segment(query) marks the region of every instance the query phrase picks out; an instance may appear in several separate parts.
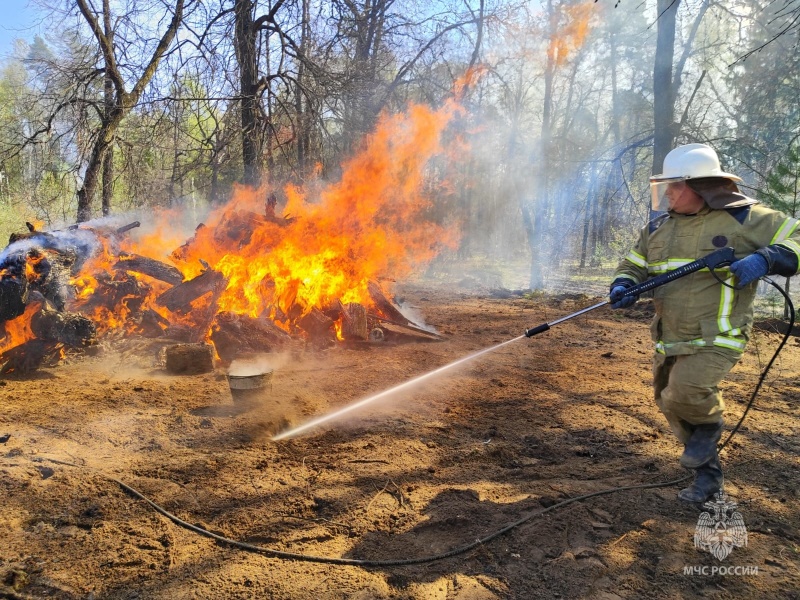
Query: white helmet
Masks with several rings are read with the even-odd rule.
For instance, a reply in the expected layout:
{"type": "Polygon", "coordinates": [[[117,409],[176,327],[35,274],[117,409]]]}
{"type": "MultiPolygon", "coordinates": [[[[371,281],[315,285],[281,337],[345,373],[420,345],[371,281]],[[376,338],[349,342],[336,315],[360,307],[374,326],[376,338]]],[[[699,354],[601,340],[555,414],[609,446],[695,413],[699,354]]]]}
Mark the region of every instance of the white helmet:
{"type": "Polygon", "coordinates": [[[719,177],[731,179],[735,181],[742,181],[740,177],[733,174],[722,172],[716,152],[708,145],[697,143],[677,147],[667,154],[663,163],[663,173],[651,177],[651,181],[668,179],[679,180],[714,177],[719,177]]]}
{"type": "Polygon", "coordinates": [[[694,143],[677,147],[666,155],[663,165],[663,173],[651,176],[650,180],[653,210],[662,211],[667,209],[668,202],[664,195],[669,184],[693,179],[717,177],[742,182],[741,178],[736,175],[728,173],[722,171],[717,154],[712,148],[704,144],[694,143]]]}

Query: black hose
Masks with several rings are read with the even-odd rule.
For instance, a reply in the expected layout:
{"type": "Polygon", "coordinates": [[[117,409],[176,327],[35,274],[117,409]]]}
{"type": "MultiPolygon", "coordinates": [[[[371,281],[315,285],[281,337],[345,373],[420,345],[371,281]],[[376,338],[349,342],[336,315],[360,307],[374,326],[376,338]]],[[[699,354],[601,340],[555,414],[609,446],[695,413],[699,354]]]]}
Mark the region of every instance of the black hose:
{"type": "MultiPolygon", "coordinates": [[[[772,285],[784,297],[786,304],[789,309],[789,322],[785,333],[782,339],[770,360],[762,372],[741,417],[726,439],[719,448],[719,451],[726,447],[733,437],[738,431],[747,415],[754,403],[756,397],[762,386],[768,373],[779,354],[789,339],[795,323],[795,309],[790,297],[778,284],[771,279],[764,277],[763,280],[772,285]]],[[[724,285],[729,287],[727,283],[721,282],[724,285]]]]}
{"type": "Polygon", "coordinates": [[[340,565],[367,567],[382,567],[405,566],[433,562],[449,558],[465,553],[494,539],[529,521],[562,507],[591,498],[629,490],[659,488],[677,484],[687,479],[689,476],[667,482],[611,488],[567,499],[524,517],[486,536],[463,546],[435,555],[406,559],[375,560],[318,556],[288,552],[255,545],[230,539],[184,521],[152,501],[139,491],[113,477],[104,476],[121,486],[125,491],[146,502],[158,512],[178,525],[221,543],[242,549],[283,559],[340,565]]]}

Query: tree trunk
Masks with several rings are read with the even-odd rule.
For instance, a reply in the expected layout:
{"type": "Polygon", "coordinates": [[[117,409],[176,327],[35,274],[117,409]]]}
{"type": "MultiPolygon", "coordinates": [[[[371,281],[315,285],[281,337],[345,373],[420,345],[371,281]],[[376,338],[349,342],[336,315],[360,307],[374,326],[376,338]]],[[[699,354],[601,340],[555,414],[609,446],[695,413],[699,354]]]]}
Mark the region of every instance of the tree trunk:
{"type": "Polygon", "coordinates": [[[300,46],[301,59],[298,64],[298,69],[296,87],[296,109],[297,135],[297,169],[301,177],[305,176],[309,145],[309,135],[308,100],[304,98],[304,79],[305,75],[304,60],[307,44],[309,22],[309,0],[302,0],[302,12],[300,46]]]}
{"type": "MultiPolygon", "coordinates": [[[[113,146],[109,146],[103,157],[102,180],[102,212],[103,216],[108,216],[111,211],[111,204],[113,192],[113,180],[114,176],[113,165],[113,146]]],[[[106,61],[104,79],[104,118],[106,122],[109,122],[114,109],[114,86],[110,71],[111,66],[106,61]]],[[[104,28],[105,34],[113,46],[113,41],[114,33],[111,25],[110,10],[105,10],[109,0],[104,0],[104,28]]]]}
{"type": "MultiPolygon", "coordinates": [[[[539,290],[544,288],[544,280],[541,262],[542,248],[545,241],[543,234],[547,226],[549,207],[549,160],[552,132],[552,105],[553,83],[556,67],[555,44],[551,43],[547,55],[544,77],[544,93],[541,134],[537,156],[533,160],[532,170],[535,174],[533,191],[536,196],[536,201],[529,216],[532,220],[532,225],[528,237],[531,258],[530,283],[530,290],[539,290]]],[[[547,1],[547,9],[550,21],[549,37],[553,43],[557,32],[556,14],[551,0],[547,1]]]]}
{"type": "MultiPolygon", "coordinates": [[[[107,36],[95,13],[86,0],[76,0],[79,10],[91,28],[103,55],[105,63],[106,77],[110,79],[114,87],[113,106],[109,105],[110,110],[104,114],[84,175],[83,182],[77,193],[77,221],[82,222],[91,219],[91,204],[97,190],[97,186],[104,160],[118,128],[123,119],[136,105],[143,92],[154,76],[161,60],[171,44],[183,17],[184,0],[176,0],[173,17],[144,69],[130,92],[125,91],[125,80],[118,68],[113,40],[107,36]]],[[[103,0],[103,19],[109,23],[109,29],[112,18],[109,0],[103,0]]]]}
{"type": "Polygon", "coordinates": [[[117,125],[108,125],[103,127],[94,146],[84,174],[83,182],[81,187],[77,193],[78,204],[77,211],[77,222],[85,222],[92,218],[91,204],[96,192],[99,177],[105,155],[110,143],[108,139],[111,129],[115,130],[117,125]]]}
{"type": "Polygon", "coordinates": [[[673,84],[673,69],[675,42],[676,15],[680,4],[680,0],[658,0],[657,5],[658,16],[657,25],[657,35],[653,82],[654,98],[654,147],[652,171],[654,175],[662,172],[664,158],[673,147],[675,136],[674,125],[674,115],[676,91],[673,84]]]}
{"type": "Polygon", "coordinates": [[[258,72],[256,48],[257,31],[254,26],[253,16],[254,2],[250,0],[235,0],[234,6],[235,16],[235,39],[239,69],[239,78],[241,101],[242,146],[244,173],[243,183],[258,188],[261,180],[261,153],[263,146],[264,130],[258,95],[258,72]]]}

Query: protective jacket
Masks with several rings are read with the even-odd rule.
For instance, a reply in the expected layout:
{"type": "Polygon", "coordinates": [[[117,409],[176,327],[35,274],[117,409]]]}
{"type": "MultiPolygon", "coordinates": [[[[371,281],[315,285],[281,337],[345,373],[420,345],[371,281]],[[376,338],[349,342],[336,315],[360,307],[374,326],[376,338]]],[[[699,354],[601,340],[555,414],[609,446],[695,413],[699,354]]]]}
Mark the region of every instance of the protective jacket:
{"type": "MultiPolygon", "coordinates": [[[[797,273],[800,262],[800,233],[797,220],[760,205],[751,200],[753,204],[723,209],[712,209],[707,205],[695,215],[686,215],[670,212],[655,219],[641,230],[637,244],[619,264],[612,287],[618,285],[631,286],[691,262],[723,247],[732,247],[738,260],[756,251],[767,260],[770,274],[789,277],[797,273]]],[[[656,314],[651,326],[651,332],[657,351],[668,356],[694,354],[701,348],[715,346],[742,352],[748,340],[753,318],[752,308],[758,281],[739,289],[723,286],[707,268],[657,288],[653,291],[656,314]]],[[[714,272],[731,287],[736,283],[728,268],[724,267],[714,272]]]]}

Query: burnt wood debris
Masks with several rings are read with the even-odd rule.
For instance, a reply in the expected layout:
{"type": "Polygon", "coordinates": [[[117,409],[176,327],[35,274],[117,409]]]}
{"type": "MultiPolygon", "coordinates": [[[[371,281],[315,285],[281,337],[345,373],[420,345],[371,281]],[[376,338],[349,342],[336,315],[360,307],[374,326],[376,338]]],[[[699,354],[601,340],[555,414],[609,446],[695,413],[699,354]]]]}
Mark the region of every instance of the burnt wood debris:
{"type": "MultiPolygon", "coordinates": [[[[0,255],[0,350],[0,375],[27,375],[46,364],[54,364],[67,352],[85,352],[111,331],[115,340],[131,335],[148,338],[162,338],[185,344],[212,343],[214,356],[225,364],[243,356],[309,345],[322,348],[340,344],[346,345],[440,340],[439,335],[425,330],[406,318],[375,282],[369,282],[370,305],[334,301],[327,306],[305,307],[296,302],[286,311],[274,305],[253,316],[221,309],[218,302],[230,283],[224,275],[201,260],[201,274],[187,279],[176,265],[123,250],[125,238],[141,224],[137,221],[121,227],[83,224],[56,231],[40,231],[28,222],[26,232],[12,235],[0,255]],[[91,276],[92,286],[84,286],[79,298],[75,281],[91,276]],[[104,263],[95,260],[100,254],[108,258],[104,263]]],[[[214,239],[244,243],[250,238],[254,225],[274,217],[239,211],[215,227],[214,239]]],[[[180,365],[171,372],[200,372],[207,368],[206,350],[178,351],[180,365]]],[[[192,238],[171,254],[179,263],[192,242],[192,238]]],[[[263,281],[264,287],[275,286],[273,281],[263,281]]]]}

